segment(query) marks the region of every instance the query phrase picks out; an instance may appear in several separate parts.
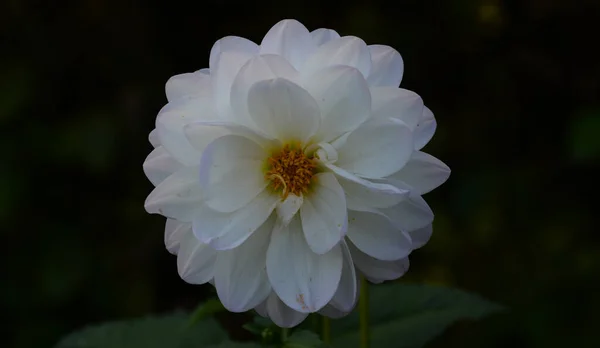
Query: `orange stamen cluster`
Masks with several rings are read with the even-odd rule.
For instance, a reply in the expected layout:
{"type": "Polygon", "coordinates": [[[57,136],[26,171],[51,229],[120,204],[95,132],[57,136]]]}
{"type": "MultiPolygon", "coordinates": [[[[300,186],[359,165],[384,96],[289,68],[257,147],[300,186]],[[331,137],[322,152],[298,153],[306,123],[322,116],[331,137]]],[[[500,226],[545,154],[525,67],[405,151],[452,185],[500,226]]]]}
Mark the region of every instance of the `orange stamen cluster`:
{"type": "Polygon", "coordinates": [[[271,181],[271,186],[274,191],[281,191],[281,195],[282,199],[286,199],[289,194],[293,194],[299,196],[307,193],[316,167],[311,158],[307,157],[304,153],[301,147],[286,145],[279,152],[268,159],[268,169],[265,175],[266,179],[271,181]]]}

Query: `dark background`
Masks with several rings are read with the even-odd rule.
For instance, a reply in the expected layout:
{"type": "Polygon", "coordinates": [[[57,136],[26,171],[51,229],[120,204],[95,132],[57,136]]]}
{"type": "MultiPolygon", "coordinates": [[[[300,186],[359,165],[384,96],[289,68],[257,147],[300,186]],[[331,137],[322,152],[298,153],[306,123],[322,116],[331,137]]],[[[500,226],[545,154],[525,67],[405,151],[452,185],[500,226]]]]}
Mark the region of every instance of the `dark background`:
{"type": "Polygon", "coordinates": [[[599,342],[600,268],[598,223],[593,220],[593,208],[598,208],[597,163],[600,156],[600,56],[597,51],[599,14],[598,1],[500,0],[325,2],[252,2],[196,1],[192,3],[97,0],[42,2],[7,0],[0,5],[1,54],[0,59],[0,223],[2,234],[0,304],[4,318],[1,337],[12,347],[50,347],[63,335],[86,324],[193,307],[211,288],[186,285],[177,275],[175,259],[163,247],[163,218],[146,214],[142,203],[152,187],[142,173],[142,164],[151,147],[146,139],[159,109],[166,103],[163,86],[170,76],[207,67],[209,50],[216,39],[231,34],[247,37],[258,43],[270,27],[282,18],[297,18],[311,30],[321,27],[335,28],[341,35],[356,35],[368,42],[395,46],[405,60],[404,87],[418,92],[436,115],[439,131],[425,150],[443,160],[453,169],[449,182],[426,196],[436,214],[435,231],[430,244],[415,253],[406,280],[453,286],[477,293],[511,308],[511,312],[478,322],[456,325],[432,343],[431,347],[590,347],[599,342]]]}

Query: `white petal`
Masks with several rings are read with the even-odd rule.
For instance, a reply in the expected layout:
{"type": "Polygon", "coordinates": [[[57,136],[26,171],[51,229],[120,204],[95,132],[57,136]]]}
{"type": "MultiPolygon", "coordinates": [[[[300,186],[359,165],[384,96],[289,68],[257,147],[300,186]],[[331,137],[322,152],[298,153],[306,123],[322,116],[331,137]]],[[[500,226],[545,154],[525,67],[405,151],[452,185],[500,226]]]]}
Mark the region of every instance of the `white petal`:
{"type": "Polygon", "coordinates": [[[341,244],[343,259],[342,272],[338,288],[330,303],[332,306],[341,311],[347,313],[351,311],[355,307],[358,298],[357,293],[357,278],[353,261],[346,242],[342,240],[341,244]]]}
{"type": "Polygon", "coordinates": [[[430,224],[422,228],[408,232],[411,237],[414,249],[420,248],[426,244],[428,242],[432,235],[432,224],[430,224]]]}
{"type": "Polygon", "coordinates": [[[167,151],[180,162],[187,166],[197,165],[200,161],[201,153],[194,149],[185,136],[183,130],[186,125],[195,122],[217,120],[217,116],[212,107],[212,102],[209,97],[203,97],[199,98],[187,98],[179,99],[166,105],[158,114],[156,122],[156,127],[160,142],[167,151]]]}
{"type": "Polygon", "coordinates": [[[339,319],[344,317],[349,314],[349,312],[345,312],[338,309],[330,304],[328,304],[320,310],[317,312],[321,315],[334,319],[339,319]]]}
{"type": "Polygon", "coordinates": [[[317,149],[314,156],[316,160],[323,164],[328,164],[336,162],[338,158],[337,149],[328,143],[322,142],[321,143],[315,144],[308,147],[305,151],[308,152],[312,149],[317,149]]]}
{"type": "Polygon", "coordinates": [[[347,243],[352,256],[353,261],[359,271],[363,273],[368,280],[374,283],[380,283],[387,280],[394,280],[404,275],[409,267],[409,258],[407,257],[394,261],[384,261],[373,258],[362,252],[355,246],[351,243],[347,243]]]}
{"type": "Polygon", "coordinates": [[[143,163],[143,170],[147,177],[154,186],[156,186],[169,176],[183,167],[184,166],[180,163],[161,146],[152,151],[143,163]]]}
{"type": "Polygon", "coordinates": [[[403,122],[396,120],[374,120],[365,123],[358,128],[349,135],[345,143],[338,151],[338,157],[337,166],[348,171],[353,174],[367,178],[380,178],[391,174],[401,169],[411,156],[413,149],[413,143],[411,131],[403,122]]]}
{"type": "Polygon", "coordinates": [[[371,87],[372,103],[372,114],[373,118],[383,119],[394,118],[399,119],[405,123],[412,131],[416,128],[423,111],[423,101],[420,96],[413,92],[405,89],[390,87],[371,87]]]}
{"type": "MultiPolygon", "coordinates": [[[[337,151],[339,151],[345,144],[348,138],[352,132],[347,132],[349,133],[344,134],[338,138],[330,142],[330,145],[337,151]]],[[[336,151],[336,157],[335,161],[337,162],[338,156],[336,151]]]]}
{"type": "Polygon", "coordinates": [[[242,244],[233,250],[224,251],[219,253],[215,265],[215,286],[220,300],[229,311],[236,312],[243,312],[251,309],[265,300],[272,290],[266,272],[266,254],[273,226],[273,222],[267,222],[257,230],[242,244]]]}
{"type": "Polygon", "coordinates": [[[347,212],[344,191],[332,173],[320,173],[313,176],[314,184],[313,192],[306,196],[300,210],[302,225],[302,229],[307,242],[313,252],[320,254],[324,254],[330,250],[340,242],[345,234],[347,226],[347,212]]]}
{"type": "Polygon", "coordinates": [[[166,82],[165,89],[166,95],[169,102],[185,97],[193,97],[202,95],[210,92],[210,76],[204,73],[197,71],[198,72],[180,74],[172,77],[166,82]]]}
{"type": "Polygon", "coordinates": [[[306,313],[318,311],[330,301],[337,289],[341,275],[342,265],[342,257],[341,248],[338,244],[330,251],[322,255],[312,252],[305,240],[301,230],[300,222],[295,217],[288,226],[277,225],[273,232],[267,254],[267,273],[273,288],[284,303],[294,310],[306,313]]]}
{"type": "Polygon", "coordinates": [[[170,219],[166,220],[164,240],[166,248],[170,253],[176,255],[179,250],[180,244],[184,237],[192,233],[192,227],[190,223],[183,223],[176,220],[170,219]]]}
{"type": "Polygon", "coordinates": [[[277,214],[279,218],[283,224],[288,224],[298,211],[302,205],[304,200],[302,196],[297,196],[293,194],[289,194],[284,201],[279,201],[276,208],[277,214]]]}
{"type": "Polygon", "coordinates": [[[325,166],[335,174],[346,195],[346,204],[349,210],[369,211],[373,208],[383,208],[392,206],[397,204],[408,196],[410,192],[409,190],[401,189],[389,184],[383,183],[375,183],[358,177],[334,165],[326,164],[325,166]]]}
{"type": "Polygon", "coordinates": [[[369,48],[372,61],[372,67],[367,80],[371,86],[391,86],[398,87],[402,79],[404,70],[404,63],[402,57],[396,50],[389,46],[381,45],[370,45],[369,48]]]}
{"type": "Polygon", "coordinates": [[[204,205],[197,211],[193,221],[193,231],[197,238],[202,242],[210,245],[217,250],[226,250],[234,248],[241,244],[265,222],[274,210],[279,198],[266,191],[263,191],[245,206],[231,213],[217,212],[204,205]]]}
{"type": "Polygon", "coordinates": [[[267,302],[269,297],[266,297],[268,298],[253,309],[262,317],[267,318],[269,317],[267,309],[267,302]]]}
{"type": "Polygon", "coordinates": [[[377,259],[389,261],[401,259],[409,255],[412,250],[412,243],[409,235],[395,227],[389,219],[385,215],[366,212],[348,211],[348,237],[356,247],[365,253],[377,259]]]}
{"type": "Polygon", "coordinates": [[[391,175],[389,178],[395,180],[401,180],[413,188],[415,192],[421,195],[427,193],[441,185],[447,180],[450,175],[450,168],[438,159],[426,153],[419,151],[414,151],[411,158],[401,170],[391,175]]]}
{"type": "Polygon", "coordinates": [[[317,46],[321,46],[321,45],[330,41],[334,39],[338,39],[341,37],[340,36],[335,30],[323,28],[319,28],[311,32],[311,36],[313,40],[313,41],[317,46]]]}
{"type": "Polygon", "coordinates": [[[318,130],[321,116],[316,102],[306,90],[288,80],[278,78],[273,80],[261,81],[252,86],[248,94],[248,106],[251,117],[258,127],[269,135],[281,140],[295,140],[304,143],[318,130]]]}
{"type": "Polygon", "coordinates": [[[277,325],[284,328],[288,328],[296,326],[302,322],[309,314],[296,311],[289,307],[284,303],[279,298],[275,292],[272,292],[267,299],[266,303],[266,307],[267,313],[271,320],[277,325]]]}
{"type": "Polygon", "coordinates": [[[200,205],[202,198],[201,189],[198,178],[198,172],[196,168],[185,168],[168,177],[163,181],[150,193],[145,202],[145,208],[148,213],[154,214],[158,214],[184,222],[191,222],[196,211],[200,205]]]}
{"type": "Polygon", "coordinates": [[[414,136],[415,150],[420,150],[430,141],[434,134],[436,129],[437,125],[434,115],[430,109],[424,106],[420,120],[414,132],[414,136]]]}
{"type": "Polygon", "coordinates": [[[148,139],[152,146],[155,148],[159,146],[160,146],[160,141],[158,137],[158,133],[156,129],[153,129],[149,134],[149,135],[148,139]]]}
{"type": "Polygon", "coordinates": [[[211,67],[211,81],[215,107],[221,119],[231,120],[232,116],[231,101],[231,91],[232,85],[236,76],[244,64],[254,56],[254,53],[235,51],[225,51],[220,54],[216,62],[215,67],[211,67]]]}
{"type": "MultiPolygon", "coordinates": [[[[388,217],[396,227],[403,231],[408,231],[408,232],[420,229],[432,223],[434,216],[433,212],[431,209],[422,197],[415,193],[411,193],[409,197],[396,205],[388,208],[381,209],[380,211],[388,217]]],[[[397,182],[393,186],[399,186],[397,182]]]]}
{"type": "Polygon", "coordinates": [[[234,36],[226,36],[216,42],[211,49],[209,61],[209,66],[212,70],[217,66],[219,58],[223,52],[239,52],[246,53],[251,55],[258,54],[259,49],[258,45],[251,41],[245,38],[234,36]]]}
{"type": "Polygon", "coordinates": [[[253,84],[259,81],[268,80],[280,77],[292,81],[298,81],[298,73],[290,63],[281,56],[270,54],[266,55],[256,56],[250,60],[243,66],[233,82],[231,93],[231,104],[236,122],[250,126],[255,126],[248,112],[248,93],[253,84]]]}
{"type": "Polygon", "coordinates": [[[213,277],[214,271],[214,264],[217,256],[217,252],[209,246],[198,241],[192,233],[187,233],[181,241],[177,261],[178,271],[181,278],[185,281],[191,284],[203,284],[207,282],[213,277]]]}
{"type": "Polygon", "coordinates": [[[338,65],[322,69],[304,79],[304,86],[317,102],[321,111],[322,120],[319,132],[319,140],[329,141],[346,132],[353,130],[365,121],[370,116],[371,104],[371,96],[368,85],[360,72],[354,68],[348,66],[338,65]]]}
{"type": "Polygon", "coordinates": [[[264,177],[263,168],[264,163],[268,156],[262,147],[245,137],[234,135],[225,135],[211,142],[203,152],[200,167],[200,184],[206,188],[206,204],[214,210],[222,212],[232,212],[244,206],[258,195],[268,184],[264,177]]]}
{"type": "Polygon", "coordinates": [[[304,25],[295,20],[282,20],[269,30],[261,42],[260,49],[260,54],[276,54],[282,56],[292,64],[296,69],[300,69],[305,64],[306,60],[314,51],[316,47],[309,32],[304,25]]]}
{"type": "Polygon", "coordinates": [[[184,127],[184,133],[191,145],[199,152],[203,152],[211,142],[225,135],[237,135],[248,139],[265,148],[270,148],[278,145],[279,142],[269,138],[269,137],[250,128],[235,123],[218,121],[219,122],[197,122],[189,124],[184,127]]]}
{"type": "Polygon", "coordinates": [[[363,40],[357,37],[350,36],[346,36],[337,39],[333,39],[322,45],[310,57],[306,63],[304,68],[301,72],[304,74],[309,75],[324,67],[336,65],[345,65],[353,67],[359,70],[365,78],[369,75],[371,68],[371,59],[368,47],[363,40]]]}

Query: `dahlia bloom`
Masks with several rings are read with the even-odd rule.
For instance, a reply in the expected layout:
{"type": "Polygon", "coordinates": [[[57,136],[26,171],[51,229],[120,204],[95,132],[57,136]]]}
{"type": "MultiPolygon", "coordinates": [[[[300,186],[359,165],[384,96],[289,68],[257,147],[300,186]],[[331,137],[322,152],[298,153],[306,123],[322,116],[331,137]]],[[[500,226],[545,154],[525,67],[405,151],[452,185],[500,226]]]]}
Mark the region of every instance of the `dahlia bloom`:
{"type": "Polygon", "coordinates": [[[144,162],[144,172],[156,187],[145,201],[146,211],[166,216],[165,241],[168,250],[177,255],[178,272],[185,281],[195,284],[212,283],[225,307],[231,311],[240,312],[255,309],[281,326],[295,326],[312,311],[336,317],[351,312],[357,300],[357,270],[373,282],[395,279],[407,272],[409,252],[427,243],[432,231],[433,213],[421,196],[440,185],[448,178],[450,171],[442,162],[420,150],[432,137],[436,127],[434,116],[417,94],[398,87],[403,75],[403,59],[393,48],[381,45],[368,46],[358,37],[341,37],[331,29],[320,29],[310,32],[296,20],[283,20],[270,29],[259,45],[240,37],[228,36],[216,42],[210,53],[209,68],[172,77],[166,84],[167,104],[158,114],[150,139],[155,148],[144,162]]]}

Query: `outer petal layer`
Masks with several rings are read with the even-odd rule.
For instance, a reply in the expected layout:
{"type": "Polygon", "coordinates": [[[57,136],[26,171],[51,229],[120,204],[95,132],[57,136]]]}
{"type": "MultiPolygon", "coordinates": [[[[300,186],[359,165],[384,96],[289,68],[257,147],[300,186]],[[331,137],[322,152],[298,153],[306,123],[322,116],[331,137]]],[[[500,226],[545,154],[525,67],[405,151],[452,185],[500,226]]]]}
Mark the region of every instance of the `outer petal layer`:
{"type": "Polygon", "coordinates": [[[335,30],[323,28],[319,28],[311,32],[311,35],[314,43],[318,46],[320,46],[334,39],[338,39],[341,37],[340,36],[335,30]]]}
{"type": "Polygon", "coordinates": [[[262,40],[260,47],[260,54],[275,54],[283,56],[287,60],[297,69],[301,69],[307,59],[314,51],[316,47],[308,30],[299,22],[295,20],[282,20],[270,29],[262,40]]]}
{"type": "Polygon", "coordinates": [[[309,314],[296,311],[289,307],[283,302],[279,298],[275,292],[271,292],[267,300],[260,305],[256,310],[262,315],[268,317],[277,325],[280,327],[288,328],[293,327],[301,323],[309,314]]]}
{"type": "Polygon", "coordinates": [[[389,86],[398,87],[402,79],[404,70],[404,63],[402,58],[398,52],[390,46],[382,45],[370,45],[369,49],[372,61],[372,68],[367,80],[371,86],[389,86]]]}
{"type": "Polygon", "coordinates": [[[192,233],[192,227],[190,223],[182,223],[176,220],[171,219],[167,219],[166,221],[164,239],[165,245],[167,250],[172,254],[177,255],[180,247],[180,244],[184,237],[192,233]]]}
{"type": "Polygon", "coordinates": [[[330,305],[343,312],[348,313],[355,307],[358,297],[358,287],[357,278],[355,272],[355,267],[349,249],[344,240],[341,244],[343,259],[342,274],[338,288],[331,301],[330,305]]]}
{"type": "Polygon", "coordinates": [[[345,234],[347,225],[347,213],[344,192],[332,173],[320,173],[314,176],[315,185],[314,192],[306,196],[300,210],[302,225],[302,229],[307,242],[313,252],[320,254],[326,253],[339,243],[345,234]]]}
{"type": "Polygon", "coordinates": [[[226,36],[216,42],[213,46],[210,53],[209,64],[209,68],[214,69],[217,65],[220,57],[222,53],[227,52],[236,52],[245,53],[251,55],[258,54],[259,48],[257,44],[245,38],[234,36],[226,36]]]}
{"type": "Polygon", "coordinates": [[[152,146],[155,148],[159,146],[160,146],[160,142],[156,128],[149,133],[148,139],[152,146]]]}
{"type": "Polygon", "coordinates": [[[165,89],[166,95],[169,102],[185,97],[189,98],[199,96],[208,93],[210,90],[210,76],[202,70],[191,73],[186,73],[173,76],[166,82],[165,89]]]}
{"type": "Polygon", "coordinates": [[[192,233],[187,233],[181,241],[177,261],[178,271],[181,278],[191,284],[203,284],[207,282],[213,277],[214,271],[214,265],[217,256],[217,252],[209,246],[198,241],[192,233]]]}
{"type": "Polygon", "coordinates": [[[409,232],[409,234],[413,243],[413,248],[415,249],[420,248],[426,244],[428,242],[432,235],[433,230],[432,229],[432,224],[430,224],[422,228],[412,231],[409,232]]]}
{"type": "Polygon", "coordinates": [[[394,206],[404,199],[409,196],[409,190],[401,189],[389,184],[377,182],[377,183],[358,177],[340,168],[330,164],[324,165],[335,174],[346,195],[346,204],[348,209],[362,211],[369,211],[373,208],[384,208],[394,206]]]}
{"type": "Polygon", "coordinates": [[[409,235],[397,229],[388,218],[381,214],[365,212],[349,211],[348,238],[363,252],[377,259],[389,261],[397,260],[408,256],[413,249],[411,239],[409,235]]]}
{"type": "Polygon", "coordinates": [[[390,87],[376,87],[371,88],[372,100],[372,114],[375,119],[384,119],[395,118],[404,122],[411,130],[415,130],[423,112],[423,101],[420,96],[413,92],[405,89],[390,87]]]}
{"type": "Polygon", "coordinates": [[[348,66],[338,65],[325,68],[305,79],[304,85],[306,89],[317,101],[321,110],[322,120],[318,138],[322,141],[329,141],[348,131],[352,131],[370,117],[371,101],[371,95],[367,84],[363,76],[357,69],[348,66]]]}
{"type": "Polygon", "coordinates": [[[163,181],[150,193],[145,202],[145,208],[147,212],[158,214],[184,222],[191,222],[202,200],[201,188],[198,184],[198,178],[197,171],[193,168],[185,168],[168,177],[163,181]]]}
{"type": "Polygon", "coordinates": [[[392,174],[389,178],[393,180],[400,180],[412,187],[415,192],[422,195],[431,191],[444,183],[450,175],[450,168],[438,159],[426,153],[418,151],[414,151],[411,158],[401,170],[396,173],[392,174]]]}
{"type": "MultiPolygon", "coordinates": [[[[423,228],[432,223],[434,216],[433,212],[424,199],[415,193],[411,193],[409,197],[393,207],[382,209],[379,210],[386,215],[398,229],[409,232],[423,228]]],[[[398,182],[394,184],[398,187],[398,182]]]]}
{"type": "Polygon", "coordinates": [[[354,263],[359,270],[366,276],[368,280],[374,283],[380,283],[387,280],[394,280],[399,278],[405,274],[409,267],[409,257],[394,261],[384,261],[376,259],[364,253],[351,243],[347,243],[352,256],[354,263]]]}
{"type": "Polygon", "coordinates": [[[194,233],[199,240],[210,245],[217,250],[227,250],[235,248],[241,244],[264,223],[269,218],[277,203],[278,197],[267,192],[263,191],[245,206],[233,212],[229,213],[217,212],[204,205],[199,208],[194,216],[193,227],[194,233]]]}
{"type": "Polygon", "coordinates": [[[205,97],[191,98],[182,98],[168,104],[159,112],[156,122],[156,128],[160,143],[168,152],[180,162],[187,166],[198,165],[201,155],[188,141],[184,134],[184,127],[188,124],[200,121],[213,121],[219,119],[212,106],[212,101],[209,96],[205,97]]]}
{"type": "Polygon", "coordinates": [[[346,36],[338,39],[333,39],[318,47],[316,51],[308,60],[302,71],[305,74],[309,75],[327,66],[340,65],[345,65],[353,67],[359,70],[365,77],[369,75],[371,68],[371,59],[369,50],[364,41],[357,37],[350,36],[346,36]]]}
{"type": "Polygon", "coordinates": [[[181,163],[179,162],[172,156],[160,145],[151,152],[144,162],[143,166],[144,172],[153,185],[156,186],[169,176],[183,167],[181,163]]]}
{"type": "Polygon", "coordinates": [[[422,115],[416,128],[414,134],[415,150],[420,150],[430,141],[434,134],[437,127],[437,123],[435,119],[434,115],[430,109],[424,106],[423,110],[422,115]]]}
{"type": "Polygon", "coordinates": [[[413,150],[413,143],[411,131],[403,122],[391,120],[374,120],[364,124],[349,135],[345,143],[338,151],[338,160],[335,165],[351,173],[367,178],[381,178],[400,170],[409,159],[413,150]]]}
{"type": "Polygon", "coordinates": [[[215,285],[220,300],[229,311],[236,312],[243,312],[255,307],[267,298],[271,291],[271,287],[266,272],[266,253],[273,224],[270,220],[257,230],[241,245],[233,250],[224,251],[219,253],[215,265],[215,285]]]}
{"type": "Polygon", "coordinates": [[[274,229],[267,254],[267,274],[274,290],[284,303],[294,310],[305,313],[318,311],[328,303],[336,292],[341,275],[342,267],[342,258],[341,249],[339,245],[323,255],[315,254],[309,247],[302,234],[300,223],[296,217],[288,226],[279,225],[274,229]]]}
{"type": "Polygon", "coordinates": [[[232,85],[236,76],[244,64],[253,57],[257,53],[242,51],[225,51],[220,54],[215,64],[214,69],[211,65],[211,82],[214,99],[214,108],[218,113],[221,120],[230,120],[233,118],[230,98],[232,85]]]}

